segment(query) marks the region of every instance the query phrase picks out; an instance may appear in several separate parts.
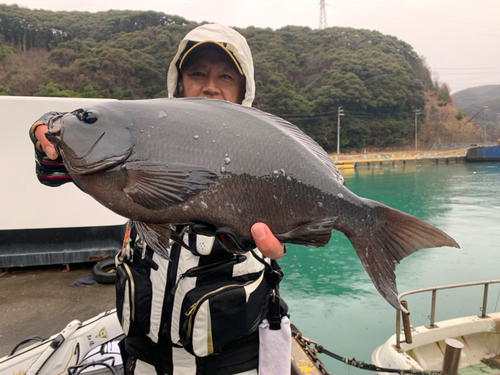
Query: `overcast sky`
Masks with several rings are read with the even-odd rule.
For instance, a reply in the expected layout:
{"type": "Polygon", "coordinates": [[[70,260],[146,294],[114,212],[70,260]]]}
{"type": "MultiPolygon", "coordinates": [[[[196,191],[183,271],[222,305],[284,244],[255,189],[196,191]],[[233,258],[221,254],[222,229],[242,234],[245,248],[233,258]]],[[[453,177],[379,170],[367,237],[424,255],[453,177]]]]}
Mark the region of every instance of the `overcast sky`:
{"type": "MultiPolygon", "coordinates": [[[[377,30],[384,34],[392,35],[410,44],[420,56],[425,56],[433,72],[438,75],[440,80],[448,83],[454,92],[470,87],[492,84],[500,84],[500,0],[326,0],[326,13],[328,26],[339,26],[377,30]]],[[[230,26],[245,27],[249,26],[279,28],[288,25],[306,26],[318,29],[320,13],[320,0],[118,0],[21,0],[18,5],[34,9],[96,11],[113,9],[152,10],[181,16],[189,20],[199,22],[204,21],[221,23],[230,26]]]]}

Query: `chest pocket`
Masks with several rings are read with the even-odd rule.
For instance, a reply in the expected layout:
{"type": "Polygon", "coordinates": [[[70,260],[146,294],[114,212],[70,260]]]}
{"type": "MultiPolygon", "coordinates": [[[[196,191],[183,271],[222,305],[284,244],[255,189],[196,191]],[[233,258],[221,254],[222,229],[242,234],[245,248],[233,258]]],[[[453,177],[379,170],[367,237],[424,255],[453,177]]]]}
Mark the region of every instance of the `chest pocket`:
{"type": "Polygon", "coordinates": [[[267,307],[266,303],[270,288],[264,277],[264,270],[247,281],[233,279],[226,281],[218,281],[199,286],[193,289],[186,294],[182,303],[179,328],[180,344],[193,354],[200,357],[209,355],[217,351],[226,344],[256,330],[267,307]]]}

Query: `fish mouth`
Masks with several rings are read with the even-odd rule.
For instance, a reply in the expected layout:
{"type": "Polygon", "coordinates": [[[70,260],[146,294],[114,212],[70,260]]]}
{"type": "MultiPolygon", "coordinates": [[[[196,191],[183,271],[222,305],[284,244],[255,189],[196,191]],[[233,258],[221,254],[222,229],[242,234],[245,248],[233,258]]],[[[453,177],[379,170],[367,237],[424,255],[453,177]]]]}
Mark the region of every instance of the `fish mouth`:
{"type": "Polygon", "coordinates": [[[48,130],[46,134],[46,138],[52,143],[59,144],[62,134],[62,128],[61,126],[63,114],[61,114],[53,117],[49,119],[47,126],[48,126],[48,130]]]}
{"type": "Polygon", "coordinates": [[[57,115],[52,117],[48,122],[48,132],[55,135],[61,132],[61,120],[64,115],[65,114],[59,114],[57,115]]]}

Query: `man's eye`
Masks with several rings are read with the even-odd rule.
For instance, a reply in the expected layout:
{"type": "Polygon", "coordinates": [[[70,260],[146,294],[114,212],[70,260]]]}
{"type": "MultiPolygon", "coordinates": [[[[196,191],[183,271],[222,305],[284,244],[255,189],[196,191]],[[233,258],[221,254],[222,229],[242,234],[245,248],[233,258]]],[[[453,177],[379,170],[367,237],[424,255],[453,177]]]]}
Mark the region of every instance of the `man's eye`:
{"type": "Polygon", "coordinates": [[[193,76],[203,76],[203,73],[199,71],[195,71],[193,72],[192,72],[188,75],[193,76]]]}
{"type": "Polygon", "coordinates": [[[221,78],[228,79],[232,79],[232,76],[228,74],[223,74],[222,73],[221,78]]]}

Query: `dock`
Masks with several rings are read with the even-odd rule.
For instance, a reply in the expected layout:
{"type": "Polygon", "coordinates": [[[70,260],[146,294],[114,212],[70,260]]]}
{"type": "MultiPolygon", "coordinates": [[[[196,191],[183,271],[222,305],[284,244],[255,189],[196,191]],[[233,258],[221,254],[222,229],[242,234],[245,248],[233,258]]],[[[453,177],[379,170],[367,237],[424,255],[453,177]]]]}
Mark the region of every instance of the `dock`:
{"type": "Polygon", "coordinates": [[[482,146],[472,147],[467,150],[466,157],[467,161],[479,162],[484,161],[496,162],[500,161],[500,139],[495,146],[482,146]]]}
{"type": "Polygon", "coordinates": [[[445,155],[436,155],[426,154],[428,155],[407,156],[397,157],[383,156],[351,160],[335,160],[334,156],[331,157],[338,169],[365,169],[386,167],[397,166],[437,164],[454,164],[466,162],[466,156],[461,154],[445,155]]]}

